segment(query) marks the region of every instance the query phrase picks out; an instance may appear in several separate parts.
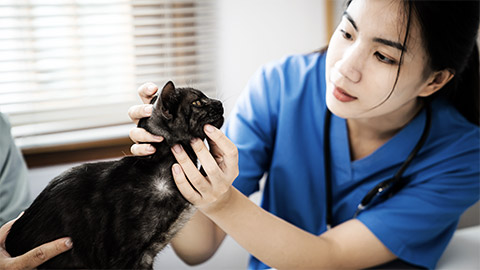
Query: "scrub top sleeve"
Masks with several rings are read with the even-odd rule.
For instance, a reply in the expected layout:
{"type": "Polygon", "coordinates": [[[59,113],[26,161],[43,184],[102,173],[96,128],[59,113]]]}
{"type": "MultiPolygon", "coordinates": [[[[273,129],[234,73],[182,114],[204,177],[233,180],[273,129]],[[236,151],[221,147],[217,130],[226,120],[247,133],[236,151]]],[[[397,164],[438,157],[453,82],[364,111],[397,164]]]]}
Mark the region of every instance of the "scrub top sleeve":
{"type": "Polygon", "coordinates": [[[472,160],[478,161],[477,152],[472,152],[468,154],[459,156],[444,163],[440,163],[425,169],[418,173],[412,182],[391,198],[368,209],[361,213],[357,218],[362,222],[396,255],[401,259],[416,265],[433,268],[444,251],[454,232],[461,214],[479,199],[479,183],[478,179],[479,169],[477,165],[472,166],[472,160]]]}
{"type": "Polygon", "coordinates": [[[239,98],[227,121],[225,128],[225,133],[230,140],[232,140],[238,149],[239,155],[239,175],[233,184],[235,187],[247,196],[259,190],[259,181],[267,170],[270,164],[276,126],[277,105],[278,95],[275,91],[279,90],[278,83],[278,75],[271,69],[263,68],[257,71],[249,82],[239,98]]]}
{"type": "Polygon", "coordinates": [[[14,143],[13,139],[10,132],[10,124],[4,115],[0,114],[0,226],[16,217],[19,213],[27,208],[30,203],[29,188],[27,176],[27,169],[21,153],[14,143]]]}

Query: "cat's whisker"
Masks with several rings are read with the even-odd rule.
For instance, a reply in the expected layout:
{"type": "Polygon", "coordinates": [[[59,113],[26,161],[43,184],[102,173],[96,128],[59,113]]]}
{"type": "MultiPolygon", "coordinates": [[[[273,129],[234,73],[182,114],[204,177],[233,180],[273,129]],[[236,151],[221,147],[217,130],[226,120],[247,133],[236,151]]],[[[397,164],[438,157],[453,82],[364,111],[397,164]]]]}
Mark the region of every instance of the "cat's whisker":
{"type": "Polygon", "coordinates": [[[219,98],[220,101],[225,104],[226,103],[230,100],[236,96],[232,94],[232,95],[229,96],[225,98],[219,98]]]}

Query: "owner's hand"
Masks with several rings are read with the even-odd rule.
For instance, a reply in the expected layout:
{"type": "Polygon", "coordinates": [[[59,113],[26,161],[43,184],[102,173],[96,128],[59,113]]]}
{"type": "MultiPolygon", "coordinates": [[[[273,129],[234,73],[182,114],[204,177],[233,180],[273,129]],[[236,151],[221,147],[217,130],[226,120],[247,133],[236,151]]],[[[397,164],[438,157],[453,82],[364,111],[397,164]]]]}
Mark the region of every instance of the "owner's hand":
{"type": "Polygon", "coordinates": [[[238,152],[236,146],[218,129],[210,125],[205,125],[204,130],[209,139],[210,153],[204,143],[199,139],[192,140],[191,145],[208,177],[204,177],[194,164],[180,145],[175,145],[172,150],[179,164],[174,164],[172,167],[173,175],[177,186],[184,197],[201,211],[207,213],[221,207],[228,199],[231,192],[233,180],[238,176],[238,152]]]}
{"type": "MultiPolygon", "coordinates": [[[[158,90],[158,86],[150,82],[144,84],[137,89],[138,93],[140,97],[145,104],[140,105],[136,105],[129,108],[128,113],[129,116],[136,125],[138,122],[141,118],[148,117],[151,115],[153,109],[153,105],[149,104],[151,100],[155,95],[158,90]]],[[[147,144],[143,142],[159,142],[163,141],[163,137],[154,135],[148,132],[142,128],[135,127],[130,130],[130,138],[136,143],[131,146],[131,150],[132,154],[139,156],[144,156],[153,154],[155,152],[155,148],[151,144],[147,144]]]]}
{"type": "Polygon", "coordinates": [[[67,237],[56,240],[42,245],[20,256],[13,258],[8,254],[5,248],[5,241],[8,233],[10,229],[13,224],[21,215],[15,219],[9,222],[0,228],[0,269],[32,269],[52,258],[68,250],[72,247],[71,239],[67,237]]]}

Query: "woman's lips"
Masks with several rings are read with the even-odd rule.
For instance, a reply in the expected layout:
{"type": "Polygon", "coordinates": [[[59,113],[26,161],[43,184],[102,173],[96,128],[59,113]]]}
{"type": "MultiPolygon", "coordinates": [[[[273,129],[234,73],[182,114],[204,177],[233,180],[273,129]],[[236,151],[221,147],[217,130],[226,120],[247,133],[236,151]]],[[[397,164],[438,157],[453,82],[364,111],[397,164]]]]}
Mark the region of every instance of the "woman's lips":
{"type": "Polygon", "coordinates": [[[347,93],[341,88],[334,86],[333,93],[336,99],[342,102],[349,102],[353,101],[357,99],[356,97],[352,96],[347,93]]]}

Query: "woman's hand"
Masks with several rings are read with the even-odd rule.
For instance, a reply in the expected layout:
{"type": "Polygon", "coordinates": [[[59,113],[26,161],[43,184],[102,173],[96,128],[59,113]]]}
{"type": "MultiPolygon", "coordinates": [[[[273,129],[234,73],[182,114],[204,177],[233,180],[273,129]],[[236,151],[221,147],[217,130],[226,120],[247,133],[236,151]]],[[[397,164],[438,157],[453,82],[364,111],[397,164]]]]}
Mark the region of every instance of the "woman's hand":
{"type": "MultiPolygon", "coordinates": [[[[129,108],[128,115],[136,125],[140,119],[151,115],[153,109],[153,105],[149,104],[151,100],[155,95],[159,88],[154,84],[149,82],[144,84],[137,89],[138,93],[140,97],[145,104],[140,105],[136,105],[129,108]]],[[[142,128],[135,127],[130,130],[130,138],[136,143],[131,146],[131,150],[132,154],[139,156],[144,156],[153,154],[155,152],[155,148],[151,144],[147,144],[143,142],[159,142],[163,141],[163,137],[154,135],[148,132],[142,128]]]]}
{"type": "Polygon", "coordinates": [[[238,175],[238,152],[236,146],[218,129],[210,125],[205,125],[204,130],[209,139],[210,153],[204,143],[199,139],[192,140],[191,145],[208,177],[204,177],[194,164],[180,145],[175,145],[172,150],[179,164],[174,164],[172,167],[173,174],[176,184],[183,196],[200,210],[206,213],[222,207],[229,197],[232,188],[231,184],[238,175]]]}
{"type": "Polygon", "coordinates": [[[8,254],[5,248],[5,241],[8,233],[10,229],[13,224],[21,215],[15,219],[9,222],[0,228],[0,269],[32,269],[52,258],[72,248],[72,244],[71,239],[67,237],[56,240],[42,245],[20,256],[13,258],[8,254]]]}

